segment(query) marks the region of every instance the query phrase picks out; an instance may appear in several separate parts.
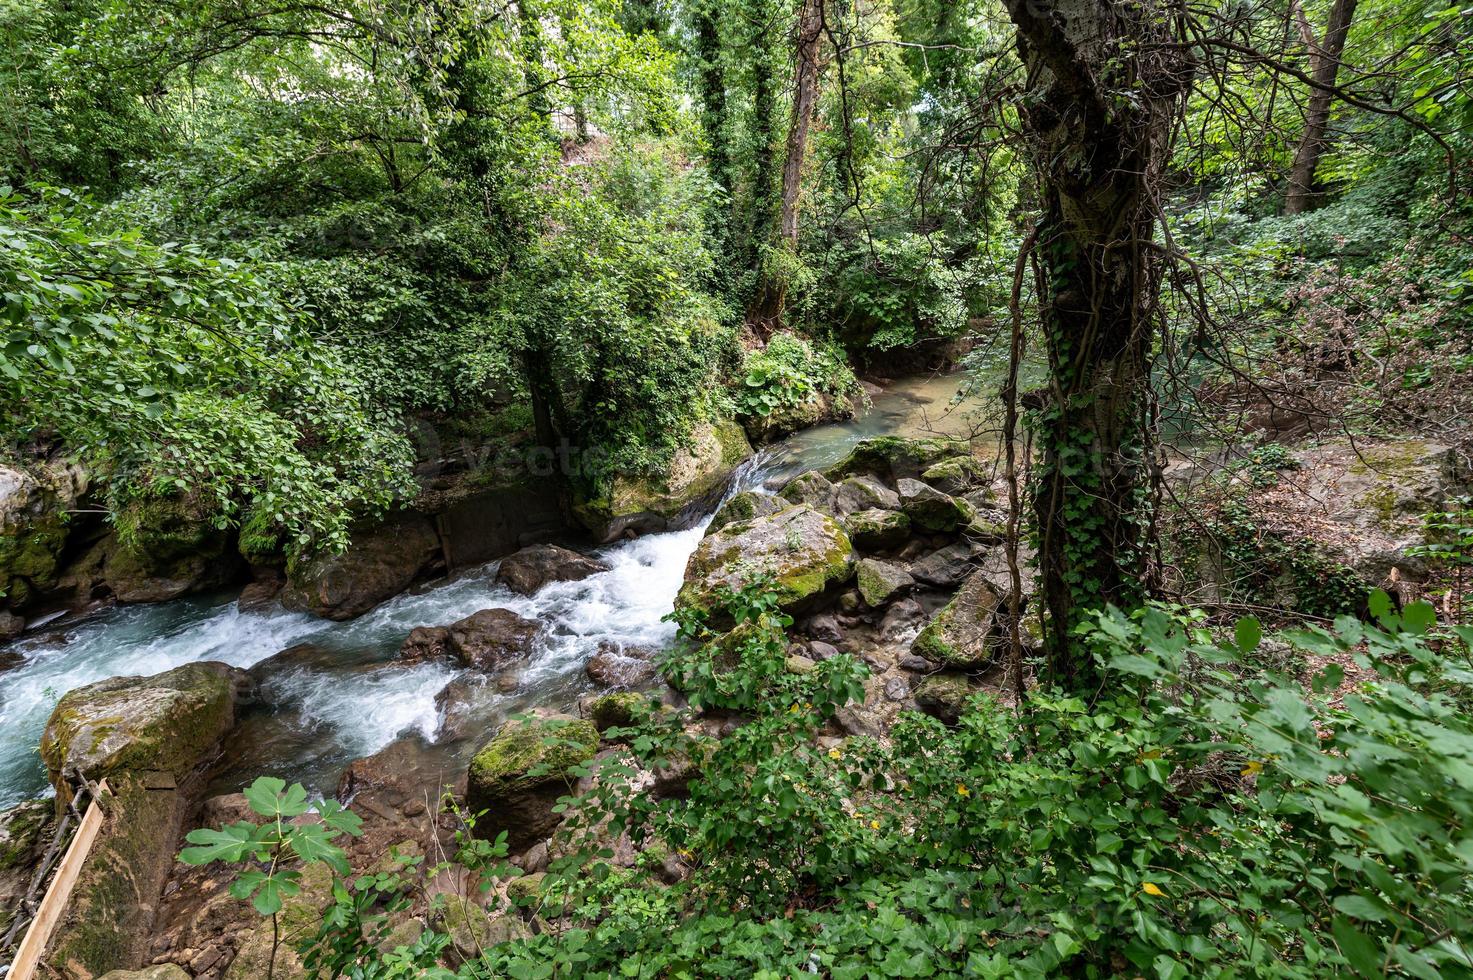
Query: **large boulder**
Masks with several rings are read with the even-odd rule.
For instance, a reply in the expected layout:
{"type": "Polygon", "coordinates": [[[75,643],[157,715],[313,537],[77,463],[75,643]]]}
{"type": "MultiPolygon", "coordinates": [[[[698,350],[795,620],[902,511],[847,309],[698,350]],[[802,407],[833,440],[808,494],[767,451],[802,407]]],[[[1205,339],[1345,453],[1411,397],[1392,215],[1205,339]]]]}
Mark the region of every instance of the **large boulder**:
{"type": "Polygon", "coordinates": [[[950,495],[961,495],[980,487],[987,479],[989,475],[987,468],[974,456],[967,454],[946,459],[929,467],[923,471],[921,477],[925,482],[950,495]]]}
{"type": "Polygon", "coordinates": [[[805,504],[827,513],[834,512],[836,487],[822,474],[810,471],[798,475],[788,482],[778,494],[785,500],[797,504],[805,504]]]}
{"type": "Polygon", "coordinates": [[[138,499],[124,506],[115,518],[117,532],[110,540],[102,570],[107,587],[119,602],[132,603],[168,601],[189,594],[224,587],[240,577],[245,568],[227,530],[218,525],[218,505],[199,494],[138,499]]]}
{"type": "Polygon", "coordinates": [[[1003,603],[1001,594],[984,572],[976,572],[966,580],[953,598],[918,634],[911,647],[912,653],[946,667],[972,669],[987,665],[993,654],[993,648],[1002,636],[997,621],[1003,603]]]}
{"type": "Polygon", "coordinates": [[[604,562],[555,545],[542,544],[524,548],[501,560],[495,578],[496,582],[521,595],[532,595],[550,582],[563,581],[577,581],[608,570],[610,566],[604,562]]]}
{"type": "Polygon", "coordinates": [[[905,569],[897,565],[869,558],[859,560],[857,567],[857,582],[860,595],[870,607],[879,607],[888,603],[891,599],[904,594],[914,587],[915,581],[905,569]]]}
{"type": "Polygon", "coordinates": [[[50,799],[35,799],[23,802],[0,814],[0,935],[7,930],[25,894],[49,844],[54,825],[55,807],[50,799]]]}
{"type": "Polygon", "coordinates": [[[857,444],[846,458],[824,472],[833,481],[860,474],[869,474],[887,482],[892,482],[900,478],[915,478],[932,465],[945,459],[970,453],[969,444],[962,440],[943,438],[909,438],[893,436],[883,436],[864,440],[857,444]]]}
{"type": "Polygon", "coordinates": [[[901,506],[898,494],[871,475],[859,475],[844,479],[837,486],[835,493],[835,507],[838,514],[845,515],[873,509],[896,510],[901,506]]]}
{"type": "Polygon", "coordinates": [[[676,606],[720,614],[722,588],[738,589],[755,576],[771,576],[781,606],[789,610],[801,607],[805,602],[848,580],[853,574],[855,558],[850,540],[837,522],[807,505],[797,505],[771,515],[732,524],[703,539],[687,563],[684,583],[676,599],[676,606]]]}
{"type": "Polygon", "coordinates": [[[762,445],[773,442],[795,432],[822,424],[850,419],[854,414],[854,403],[846,396],[817,392],[792,404],[774,409],[766,415],[752,415],[741,418],[743,426],[754,445],[762,445]]]}
{"type": "Polygon", "coordinates": [[[933,532],[951,532],[970,523],[975,513],[966,502],[943,493],[925,483],[907,478],[901,478],[897,485],[901,508],[917,529],[933,532]]]}
{"type": "Polygon", "coordinates": [[[966,710],[968,701],[976,690],[966,675],[942,672],[924,677],[912,693],[917,706],[923,713],[936,718],[949,726],[956,725],[966,710]]]}
{"type": "Polygon", "coordinates": [[[476,821],[475,834],[490,840],[505,830],[509,852],[516,853],[549,836],[562,819],[553,809],[561,796],[570,795],[577,778],[568,774],[568,770],[594,757],[599,748],[599,735],[594,723],[563,715],[510,722],[472,759],[468,774],[467,807],[472,812],[488,811],[476,821]]]}
{"type": "Polygon", "coordinates": [[[446,627],[416,627],[400,648],[400,660],[415,662],[431,659],[450,658],[467,668],[490,672],[529,658],[544,635],[547,627],[504,608],[492,608],[479,611],[446,627]]]}
{"type": "Polygon", "coordinates": [[[751,446],[740,426],[730,420],[697,424],[692,431],[690,445],[678,451],[662,472],[654,474],[621,474],[615,477],[605,496],[579,501],[574,508],[575,515],[601,543],[615,540],[627,531],[652,532],[688,526],[700,518],[698,505],[718,495],[737,464],[752,454],[751,446]]]}
{"type": "Polygon", "coordinates": [[[68,536],[71,512],[87,489],[87,474],[82,468],[54,465],[25,468],[0,464],[0,598],[0,603],[8,603],[12,608],[22,609],[58,586],[60,558],[68,536]]]}
{"type": "Polygon", "coordinates": [[[362,614],[401,592],[414,582],[441,553],[440,539],[429,520],[420,514],[406,514],[373,530],[356,532],[348,549],[340,554],[324,555],[303,564],[293,571],[281,595],[282,604],[288,609],[309,612],[334,620],[347,620],[362,614]]]}
{"type": "Polygon", "coordinates": [[[1396,441],[1330,440],[1295,451],[1267,446],[1237,465],[1204,473],[1179,464],[1168,473],[1177,495],[1191,500],[1196,518],[1175,535],[1174,547],[1188,584],[1209,603],[1251,603],[1326,617],[1363,610],[1367,593],[1378,586],[1407,599],[1417,598],[1436,568],[1422,548],[1429,543],[1422,520],[1428,513],[1446,510],[1450,500],[1473,492],[1467,453],[1436,443],[1409,439],[1396,441]],[[1197,476],[1205,476],[1206,485],[1195,489],[1191,484],[1197,476]],[[1209,536],[1199,533],[1204,522],[1214,530],[1209,536]]]}
{"type": "Polygon", "coordinates": [[[875,508],[851,513],[842,519],[853,546],[865,552],[886,551],[899,547],[911,536],[911,521],[905,514],[897,510],[887,510],[875,508]]]}
{"type": "Polygon", "coordinates": [[[100,802],[105,818],[77,878],[66,907],[54,931],[43,960],[59,975],[72,980],[84,980],[116,970],[137,969],[149,957],[159,897],[172,866],[187,800],[169,773],[123,770],[108,774],[109,791],[100,802]]]}
{"type": "Polygon", "coordinates": [[[623,689],[640,687],[653,680],[657,672],[653,651],[639,647],[624,647],[610,641],[601,641],[596,652],[588,661],[585,668],[589,679],[601,687],[623,689]]]}
{"type": "Polygon", "coordinates": [[[730,498],[716,512],[706,530],[707,535],[712,534],[729,524],[775,513],[789,505],[788,501],[777,496],[753,491],[741,491],[730,498]]]}
{"type": "Polygon", "coordinates": [[[62,774],[77,770],[93,781],[120,771],[163,771],[182,782],[215,755],[221,739],[234,725],[237,705],[247,699],[255,684],[247,673],[221,663],[197,661],[151,677],[128,676],[107,679],[68,692],[56,705],[44,732],[39,751],[61,802],[71,791],[62,774]]]}
{"type": "Polygon", "coordinates": [[[914,562],[910,569],[911,575],[918,581],[941,588],[950,588],[958,585],[980,565],[980,549],[968,542],[958,542],[936,550],[914,562]]]}

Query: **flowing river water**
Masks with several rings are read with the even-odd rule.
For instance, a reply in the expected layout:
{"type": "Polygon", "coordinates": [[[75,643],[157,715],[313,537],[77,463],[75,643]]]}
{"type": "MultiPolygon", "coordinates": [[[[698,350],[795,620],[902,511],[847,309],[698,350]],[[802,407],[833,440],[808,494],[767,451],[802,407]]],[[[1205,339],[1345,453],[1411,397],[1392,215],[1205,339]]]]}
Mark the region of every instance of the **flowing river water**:
{"type": "MultiPolygon", "coordinates": [[[[409,591],[350,622],[337,623],[280,608],[241,613],[232,594],[115,608],[76,622],[36,629],[4,651],[15,664],[0,674],[0,809],[48,790],[36,746],[55,703],[66,691],[110,676],[154,674],[192,661],[213,660],[247,668],[299,643],[313,646],[262,682],[262,704],[248,710],[230,738],[217,787],[229,792],[258,774],[275,774],[330,794],[345,763],[377,751],[403,735],[416,734],[449,766],[465,761],[507,715],[539,706],[566,710],[591,689],[583,667],[602,640],[625,646],[663,647],[674,637],[674,627],[662,618],[670,612],[689,556],[702,538],[709,516],[692,528],[624,541],[597,552],[611,569],[582,581],[553,583],[527,598],[493,584],[495,562],[409,591]],[[472,717],[456,719],[461,738],[447,732],[437,695],[453,680],[471,681],[461,672],[439,663],[400,664],[394,655],[413,626],[443,625],[495,606],[550,624],[546,644],[521,671],[517,690],[502,694],[493,685],[474,691],[472,717]]],[[[883,433],[969,436],[981,396],[958,399],[959,375],[900,380],[875,397],[870,408],[851,421],[810,428],[763,450],[738,469],[729,492],[773,484],[798,472],[837,463],[858,440],[883,433]]]]}

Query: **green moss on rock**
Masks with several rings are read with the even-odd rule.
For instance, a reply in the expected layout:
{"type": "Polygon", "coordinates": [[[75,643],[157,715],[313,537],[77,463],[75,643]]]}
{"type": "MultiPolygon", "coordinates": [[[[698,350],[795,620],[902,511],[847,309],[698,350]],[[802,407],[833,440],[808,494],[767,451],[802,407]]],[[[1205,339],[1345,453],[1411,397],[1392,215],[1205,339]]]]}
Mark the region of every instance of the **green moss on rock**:
{"type": "Polygon", "coordinates": [[[560,796],[570,792],[573,779],[566,772],[595,756],[601,739],[593,722],[557,715],[508,723],[472,760],[468,775],[467,803],[472,812],[488,811],[477,821],[476,834],[492,840],[503,830],[508,833],[508,845],[514,853],[549,835],[562,818],[552,810],[560,796]]]}
{"type": "Polygon", "coordinates": [[[755,577],[771,578],[781,606],[790,609],[852,577],[855,559],[851,542],[839,524],[831,518],[806,505],[796,505],[774,514],[728,525],[702,541],[688,562],[685,582],[676,599],[677,608],[696,609],[720,616],[722,588],[736,590],[755,577]]]}
{"type": "Polygon", "coordinates": [[[648,711],[650,701],[644,695],[632,692],[614,692],[598,697],[588,704],[587,716],[601,734],[611,728],[618,728],[630,726],[648,711]]]}
{"type": "Polygon", "coordinates": [[[870,474],[885,480],[919,476],[924,470],[944,459],[970,453],[970,447],[966,441],[943,438],[908,438],[892,436],[883,436],[860,441],[844,460],[824,472],[833,481],[860,474],[870,474]]]}
{"type": "Polygon", "coordinates": [[[220,740],[234,724],[237,693],[249,684],[245,673],[220,663],[196,662],[150,677],[115,677],[68,692],[55,707],[41,740],[41,757],[60,796],[67,792],[62,772],[75,768],[94,780],[118,771],[164,771],[181,781],[214,752],[220,740]]]}
{"type": "Polygon", "coordinates": [[[970,669],[986,666],[992,656],[992,644],[1001,597],[982,572],[976,572],[968,578],[953,598],[921,631],[911,645],[912,653],[943,666],[970,669]]]}
{"type": "Polygon", "coordinates": [[[987,476],[987,468],[971,454],[948,458],[923,470],[922,478],[925,482],[948,494],[961,494],[983,482],[987,476]]]}

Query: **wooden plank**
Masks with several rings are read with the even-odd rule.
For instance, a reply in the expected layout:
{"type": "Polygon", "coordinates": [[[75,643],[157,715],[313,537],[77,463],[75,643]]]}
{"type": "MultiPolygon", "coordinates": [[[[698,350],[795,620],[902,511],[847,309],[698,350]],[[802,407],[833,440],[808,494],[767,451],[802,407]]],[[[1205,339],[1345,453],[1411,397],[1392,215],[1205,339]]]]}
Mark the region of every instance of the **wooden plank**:
{"type": "MultiPolygon", "coordinates": [[[[95,796],[88,807],[29,928],[17,951],[6,980],[32,980],[55,926],[66,906],[81,870],[102,826],[104,814],[95,796]]],[[[97,785],[99,796],[108,792],[105,779],[97,785]]]]}

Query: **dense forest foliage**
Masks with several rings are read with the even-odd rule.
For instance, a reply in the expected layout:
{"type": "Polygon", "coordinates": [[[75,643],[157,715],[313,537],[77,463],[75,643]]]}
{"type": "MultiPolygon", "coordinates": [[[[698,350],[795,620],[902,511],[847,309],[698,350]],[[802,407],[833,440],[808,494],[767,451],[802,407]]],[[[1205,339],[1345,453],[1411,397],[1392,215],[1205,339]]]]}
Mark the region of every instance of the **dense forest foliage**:
{"type": "MultiPolygon", "coordinates": [[[[883,738],[814,741],[863,689],[863,663],[841,655],[793,673],[771,581],[726,596],[734,631],[679,613],[683,643],[665,666],[697,708],[746,722],[725,737],[693,736],[672,713],[635,701],[612,733],[629,755],[565,805],[585,847],[570,846],[534,891],[502,888],[536,932],[447,967],[443,932],[389,942],[387,917],[411,899],[391,870],[337,888],[330,914],[303,944],[305,969],[349,977],[750,976],[1473,976],[1473,634],[1466,611],[1473,502],[1428,515],[1428,558],[1453,577],[1437,608],[1348,587],[1312,568],[1294,617],[1243,591],[1199,611],[1191,569],[1205,540],[1276,562],[1244,506],[1259,474],[1287,466],[1280,435],[1467,438],[1473,391],[1473,10],[1426,0],[1274,0],[1225,4],[1012,0],[448,0],[400,4],[377,0],[0,0],[0,275],[5,301],[0,407],[7,456],[84,459],[116,516],[138,501],[187,497],[251,552],[294,564],[347,546],[351,530],[414,498],[425,465],[457,452],[573,446],[581,463],[560,474],[570,507],[605,496],[619,474],[658,473],[711,420],[776,436],[863,402],[861,383],[944,362],[998,398],[977,439],[995,444],[1009,504],[1012,688],[979,695],[960,719],[906,718],[883,738]],[[1239,496],[1176,500],[1164,472],[1198,446],[1220,449],[1239,496]],[[701,773],[682,796],[653,803],[637,776],[693,763],[701,773]],[[1036,570],[1039,642],[1023,659],[1023,578],[1036,570]],[[651,844],[632,867],[609,865],[609,828],[651,844]],[[685,860],[678,882],[661,878],[671,854],[685,860]],[[1290,630],[1268,638],[1250,610],[1290,630]]],[[[248,796],[260,824],[197,832],[185,861],[242,861],[236,894],[273,919],[300,886],[290,856],[348,872],[336,845],[359,828],[335,807],[303,830],[306,794],[265,779],[248,796]]],[[[505,845],[464,833],[452,862],[495,883],[511,875],[505,845]]]]}

